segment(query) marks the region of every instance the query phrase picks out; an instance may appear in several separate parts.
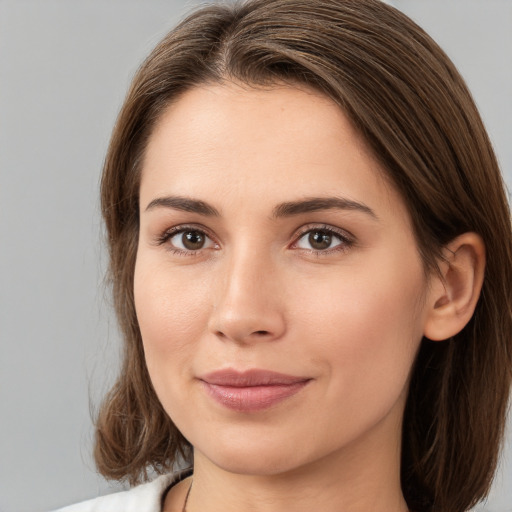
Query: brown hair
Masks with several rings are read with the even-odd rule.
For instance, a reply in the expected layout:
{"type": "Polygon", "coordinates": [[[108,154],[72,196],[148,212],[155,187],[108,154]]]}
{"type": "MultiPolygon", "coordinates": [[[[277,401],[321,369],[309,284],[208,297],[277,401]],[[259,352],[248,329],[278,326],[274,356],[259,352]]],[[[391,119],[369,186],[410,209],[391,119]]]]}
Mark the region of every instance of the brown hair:
{"type": "Polygon", "coordinates": [[[268,85],[284,81],[311,86],[336,102],[360,132],[403,198],[411,215],[418,245],[427,270],[434,271],[444,245],[461,233],[474,231],[483,237],[487,253],[486,275],[476,311],[468,325],[451,340],[438,343],[423,339],[413,371],[402,431],[402,488],[409,507],[416,511],[463,512],[485,497],[495,471],[503,432],[512,372],[512,239],[510,215],[496,158],[472,98],[454,65],[432,39],[406,16],[377,0],[251,0],[231,5],[210,5],[195,11],[166,36],[145,61],[134,78],[113,133],[104,168],[101,195],[110,251],[110,273],[116,310],[125,340],[124,360],[119,378],[98,413],[95,457],[99,469],[105,476],[135,482],[147,478],[147,468],[167,472],[179,458],[190,461],[190,446],[165,413],[154,392],[146,367],[133,301],[133,279],[138,237],[138,194],[141,162],[148,137],[162,112],[186,90],[197,85],[234,79],[250,85],[268,85]]]}

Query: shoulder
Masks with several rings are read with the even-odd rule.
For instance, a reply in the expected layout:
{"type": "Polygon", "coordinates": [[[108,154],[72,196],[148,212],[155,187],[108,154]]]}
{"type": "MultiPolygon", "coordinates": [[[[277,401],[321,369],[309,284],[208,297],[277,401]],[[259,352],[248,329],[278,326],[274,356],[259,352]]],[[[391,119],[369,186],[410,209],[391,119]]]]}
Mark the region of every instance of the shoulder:
{"type": "Polygon", "coordinates": [[[168,488],[187,476],[191,473],[186,471],[176,474],[168,474],[160,476],[151,482],[140,485],[126,491],[103,496],[59,509],[53,512],[117,512],[121,511],[126,512],[161,512],[161,507],[162,499],[168,488]]]}

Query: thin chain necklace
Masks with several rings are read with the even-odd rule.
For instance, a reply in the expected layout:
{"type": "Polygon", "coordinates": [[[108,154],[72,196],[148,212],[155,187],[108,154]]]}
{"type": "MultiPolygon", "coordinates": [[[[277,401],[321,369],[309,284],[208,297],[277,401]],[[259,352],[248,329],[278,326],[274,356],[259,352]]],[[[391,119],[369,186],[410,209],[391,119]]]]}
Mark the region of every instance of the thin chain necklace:
{"type": "Polygon", "coordinates": [[[186,507],[190,493],[192,486],[193,481],[191,478],[191,483],[189,487],[186,495],[185,498],[182,509],[182,512],[186,512],[186,507]]]}

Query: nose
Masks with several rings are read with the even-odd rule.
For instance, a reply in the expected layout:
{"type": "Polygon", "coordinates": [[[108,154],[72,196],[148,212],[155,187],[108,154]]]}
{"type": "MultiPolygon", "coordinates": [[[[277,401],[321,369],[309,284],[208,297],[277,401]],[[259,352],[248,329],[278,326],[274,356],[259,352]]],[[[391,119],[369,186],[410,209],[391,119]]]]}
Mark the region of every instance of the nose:
{"type": "Polygon", "coordinates": [[[233,341],[239,344],[249,344],[261,341],[272,341],[281,338],[286,330],[283,289],[279,285],[278,271],[268,255],[258,256],[255,252],[245,255],[241,254],[224,262],[224,268],[220,271],[214,296],[213,306],[209,321],[209,331],[220,339],[233,341]]]}

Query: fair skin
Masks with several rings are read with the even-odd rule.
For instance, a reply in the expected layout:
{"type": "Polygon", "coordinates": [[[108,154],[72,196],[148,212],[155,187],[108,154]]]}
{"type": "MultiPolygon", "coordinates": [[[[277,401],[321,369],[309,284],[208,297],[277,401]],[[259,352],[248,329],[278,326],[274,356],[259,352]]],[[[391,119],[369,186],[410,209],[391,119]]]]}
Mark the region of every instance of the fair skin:
{"type": "MultiPolygon", "coordinates": [[[[188,91],[164,112],[149,141],[143,164],[140,192],[140,233],[135,276],[135,301],[148,369],[157,394],[169,416],[194,447],[194,483],[187,506],[187,512],[298,512],[316,510],[327,512],[407,511],[400,487],[400,433],[410,371],[423,335],[442,340],[461,329],[473,312],[483,272],[483,247],[476,235],[465,234],[451,245],[441,268],[444,278],[425,275],[405,205],[338,106],[314,91],[283,85],[265,89],[232,84],[199,86],[188,91]],[[256,368],[298,378],[299,384],[281,386],[286,395],[275,400],[274,389],[239,394],[230,387],[219,400],[218,386],[207,382],[211,373],[228,369],[242,373],[256,368]]],[[[164,505],[166,511],[181,511],[190,480],[171,488],[164,505]]]]}

